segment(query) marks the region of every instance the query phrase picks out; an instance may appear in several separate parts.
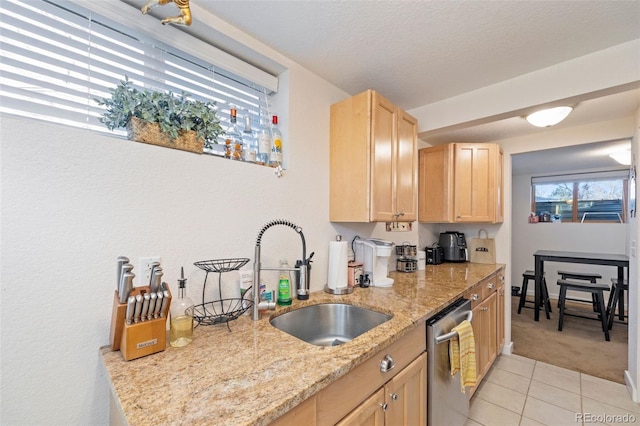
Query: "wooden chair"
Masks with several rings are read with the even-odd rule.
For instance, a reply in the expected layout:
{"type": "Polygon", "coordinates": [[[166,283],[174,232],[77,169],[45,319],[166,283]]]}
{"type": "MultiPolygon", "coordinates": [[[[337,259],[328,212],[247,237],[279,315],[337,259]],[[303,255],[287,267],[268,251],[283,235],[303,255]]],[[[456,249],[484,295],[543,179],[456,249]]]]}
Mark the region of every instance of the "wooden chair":
{"type": "MultiPolygon", "coordinates": [[[[596,283],[598,278],[599,279],[603,278],[600,274],[568,271],[563,271],[559,270],[557,272],[561,280],[581,280],[587,281],[591,283],[596,283]]],[[[583,303],[589,303],[582,299],[573,298],[567,297],[566,300],[568,300],[583,303]]],[[[591,301],[594,312],[597,312],[598,308],[594,297],[591,301]]],[[[560,302],[558,299],[558,307],[560,307],[560,302]]]]}
{"type": "Polygon", "coordinates": [[[563,325],[564,315],[568,315],[590,319],[596,319],[600,321],[605,337],[606,341],[610,341],[608,320],[606,308],[604,302],[604,291],[609,289],[609,285],[581,281],[559,280],[557,283],[560,287],[559,305],[560,303],[558,331],[562,331],[563,325]],[[581,310],[569,310],[572,312],[566,312],[566,300],[569,300],[566,296],[567,290],[590,293],[597,306],[596,316],[587,316],[594,313],[581,310]]]}
{"type": "Polygon", "coordinates": [[[613,325],[614,320],[616,315],[616,308],[620,301],[620,309],[619,315],[621,321],[629,317],[624,312],[623,303],[619,300],[624,300],[624,291],[629,291],[628,280],[623,281],[622,285],[619,285],[619,280],[616,278],[611,278],[612,285],[607,306],[608,324],[608,329],[611,330],[613,325]]]}
{"type": "MultiPolygon", "coordinates": [[[[517,313],[520,314],[522,308],[534,308],[531,306],[526,306],[526,303],[531,303],[535,304],[535,300],[533,301],[526,300],[527,290],[529,280],[533,280],[535,285],[535,272],[531,270],[526,270],[523,274],[523,279],[518,309],[517,313]]],[[[542,288],[539,289],[541,296],[541,307],[544,306],[547,319],[550,319],[551,306],[549,298],[548,290],[546,282],[546,279],[543,274],[542,284],[542,288]]]]}

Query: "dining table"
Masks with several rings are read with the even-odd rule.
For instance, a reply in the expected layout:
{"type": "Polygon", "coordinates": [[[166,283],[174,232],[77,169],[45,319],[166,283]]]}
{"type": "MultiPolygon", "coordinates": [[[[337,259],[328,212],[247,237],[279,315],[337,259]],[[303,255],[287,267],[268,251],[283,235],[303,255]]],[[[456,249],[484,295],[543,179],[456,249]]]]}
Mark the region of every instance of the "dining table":
{"type": "MultiPolygon", "coordinates": [[[[617,275],[618,283],[622,284],[628,278],[629,262],[629,257],[624,254],[600,253],[565,251],[539,250],[534,253],[535,265],[535,286],[534,320],[539,322],[539,316],[541,300],[542,296],[541,291],[544,273],[544,262],[554,262],[584,264],[612,266],[617,267],[617,275]]],[[[620,320],[624,320],[624,291],[622,285],[618,285],[617,289],[619,297],[618,312],[620,320]]],[[[612,311],[610,315],[615,315],[612,311]]]]}

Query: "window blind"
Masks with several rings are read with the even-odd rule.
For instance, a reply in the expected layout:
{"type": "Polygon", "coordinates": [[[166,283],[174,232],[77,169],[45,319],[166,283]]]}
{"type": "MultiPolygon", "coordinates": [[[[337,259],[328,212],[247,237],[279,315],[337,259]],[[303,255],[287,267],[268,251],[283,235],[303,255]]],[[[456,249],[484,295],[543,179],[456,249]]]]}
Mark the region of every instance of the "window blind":
{"type": "MultiPolygon", "coordinates": [[[[228,125],[229,105],[235,105],[240,115],[249,114],[256,128],[261,110],[268,112],[268,90],[248,80],[126,26],[89,10],[73,2],[40,0],[34,1],[2,0],[0,17],[0,112],[105,132],[111,132],[98,120],[104,110],[93,99],[110,96],[109,91],[127,76],[135,88],[160,91],[187,92],[192,98],[206,102],[216,102],[222,127],[228,125]]],[[[114,132],[124,136],[124,128],[114,132]]]]}
{"type": "Polygon", "coordinates": [[[531,182],[533,185],[540,184],[547,184],[591,181],[606,180],[627,179],[629,176],[629,172],[628,168],[623,170],[617,170],[582,173],[531,177],[531,182]]]}

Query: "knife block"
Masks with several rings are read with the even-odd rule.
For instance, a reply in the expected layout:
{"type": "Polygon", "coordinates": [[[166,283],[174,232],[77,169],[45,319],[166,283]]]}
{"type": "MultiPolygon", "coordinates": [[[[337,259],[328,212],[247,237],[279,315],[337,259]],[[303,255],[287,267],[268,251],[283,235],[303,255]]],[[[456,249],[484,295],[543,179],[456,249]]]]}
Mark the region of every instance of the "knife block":
{"type": "MultiPolygon", "coordinates": [[[[136,323],[126,324],[126,304],[120,304],[117,291],[116,290],[112,315],[111,332],[110,338],[112,351],[120,350],[125,361],[131,360],[166,350],[166,323],[168,316],[136,323]]],[[[169,290],[169,298],[167,302],[166,312],[168,313],[170,309],[171,299],[171,294],[169,290]]],[[[151,290],[147,287],[138,288],[144,293],[151,290]]]]}

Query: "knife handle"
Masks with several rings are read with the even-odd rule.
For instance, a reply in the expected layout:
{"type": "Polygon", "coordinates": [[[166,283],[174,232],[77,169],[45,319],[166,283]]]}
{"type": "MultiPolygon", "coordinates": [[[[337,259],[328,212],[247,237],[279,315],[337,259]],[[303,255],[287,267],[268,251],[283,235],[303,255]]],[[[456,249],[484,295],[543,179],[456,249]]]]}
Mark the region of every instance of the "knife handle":
{"type": "Polygon", "coordinates": [[[160,313],[160,317],[166,317],[169,299],[169,291],[164,289],[163,294],[163,298],[162,305],[160,313]]]}
{"type": "Polygon", "coordinates": [[[124,266],[119,292],[120,303],[126,303],[130,294],[131,290],[133,287],[133,279],[136,275],[131,272],[125,272],[127,270],[126,265],[124,266]]]}
{"type": "Polygon", "coordinates": [[[154,313],[156,305],[157,295],[155,292],[153,292],[149,293],[150,296],[150,300],[147,314],[147,318],[150,320],[154,319],[154,313]]]}
{"type": "Polygon", "coordinates": [[[163,304],[163,300],[164,296],[162,291],[159,291],[155,294],[157,294],[156,307],[155,305],[154,316],[156,318],[160,318],[160,314],[163,304]]]}
{"type": "Polygon", "coordinates": [[[140,320],[140,314],[142,309],[143,301],[143,295],[139,294],[135,296],[136,302],[134,314],[134,323],[138,323],[140,320]]]}
{"type": "Polygon", "coordinates": [[[123,256],[119,256],[117,259],[117,288],[119,291],[120,287],[122,274],[122,266],[130,261],[127,257],[123,256]]]}
{"type": "Polygon", "coordinates": [[[127,299],[126,318],[126,322],[129,326],[132,322],[132,318],[133,319],[136,302],[136,298],[133,296],[129,296],[128,301],[127,299]]]}
{"type": "Polygon", "coordinates": [[[160,267],[160,263],[158,262],[152,262],[150,266],[150,270],[149,281],[148,286],[150,287],[152,286],[153,278],[155,270],[159,268],[160,267]]]}
{"type": "Polygon", "coordinates": [[[150,294],[146,292],[143,296],[143,300],[142,309],[140,315],[140,320],[145,322],[148,318],[148,310],[150,302],[150,294]]]}

